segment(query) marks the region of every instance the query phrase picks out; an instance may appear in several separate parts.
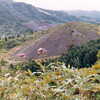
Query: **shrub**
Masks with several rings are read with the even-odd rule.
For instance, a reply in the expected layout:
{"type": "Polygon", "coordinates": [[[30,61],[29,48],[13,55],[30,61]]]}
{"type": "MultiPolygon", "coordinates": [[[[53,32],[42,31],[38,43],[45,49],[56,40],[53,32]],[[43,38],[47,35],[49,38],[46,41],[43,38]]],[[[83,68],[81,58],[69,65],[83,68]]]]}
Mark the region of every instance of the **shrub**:
{"type": "Polygon", "coordinates": [[[27,70],[25,71],[30,70],[32,70],[30,71],[35,72],[41,70],[40,65],[39,65],[34,61],[30,61],[27,63],[25,63],[21,65],[21,69],[23,70],[27,70]]]}
{"type": "Polygon", "coordinates": [[[83,67],[87,67],[91,66],[96,62],[97,58],[97,56],[96,56],[98,51],[100,48],[100,40],[92,40],[86,44],[84,44],[80,46],[70,48],[66,54],[62,55],[59,59],[59,61],[63,62],[67,65],[70,64],[71,66],[80,68],[83,67]]]}

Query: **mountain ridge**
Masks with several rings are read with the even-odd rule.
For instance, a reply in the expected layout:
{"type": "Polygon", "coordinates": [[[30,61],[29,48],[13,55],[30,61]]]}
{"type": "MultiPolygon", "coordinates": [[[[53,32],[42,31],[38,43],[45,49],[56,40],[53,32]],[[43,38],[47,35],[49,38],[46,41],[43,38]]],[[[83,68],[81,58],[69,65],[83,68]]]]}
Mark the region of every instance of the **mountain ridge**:
{"type": "Polygon", "coordinates": [[[24,34],[28,29],[29,31],[29,29],[34,31],[47,28],[52,25],[55,24],[63,23],[67,21],[65,20],[61,20],[63,19],[56,17],[58,16],[54,16],[54,15],[55,14],[51,15],[46,14],[49,12],[42,10],[44,9],[37,8],[29,4],[21,3],[14,2],[11,0],[12,1],[8,0],[9,1],[5,0],[1,0],[2,3],[0,3],[0,28],[1,26],[0,30],[0,34],[2,35],[6,34],[4,35],[14,34],[12,35],[17,34],[24,34]],[[35,29],[34,25],[35,26],[36,23],[37,27],[35,29]],[[31,26],[31,23],[33,26],[33,27],[29,27],[31,26]],[[33,23],[31,22],[35,22],[33,23]],[[7,27],[9,28],[6,28],[7,27]]]}
{"type": "MultiPolygon", "coordinates": [[[[33,31],[33,32],[35,31],[48,29],[50,27],[54,26],[58,24],[61,24],[72,21],[81,21],[86,22],[97,23],[96,19],[91,18],[82,16],[77,17],[77,16],[70,15],[66,12],[62,11],[48,10],[40,8],[35,7],[30,4],[21,3],[17,2],[13,2],[12,0],[2,0],[0,1],[4,3],[0,3],[0,37],[4,35],[6,36],[11,35],[12,35],[16,36],[17,34],[21,35],[22,34],[30,34],[27,32],[33,31]]],[[[99,20],[98,22],[100,22],[99,20]]]]}

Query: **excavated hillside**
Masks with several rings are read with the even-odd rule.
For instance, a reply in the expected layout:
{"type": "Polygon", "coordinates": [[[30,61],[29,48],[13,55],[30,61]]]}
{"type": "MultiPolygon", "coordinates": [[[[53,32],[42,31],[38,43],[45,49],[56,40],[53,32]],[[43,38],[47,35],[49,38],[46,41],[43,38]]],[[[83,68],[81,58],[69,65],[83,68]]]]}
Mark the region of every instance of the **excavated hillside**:
{"type": "Polygon", "coordinates": [[[78,22],[69,22],[71,23],[62,24],[64,25],[59,25],[55,27],[51,28],[44,32],[47,32],[46,35],[43,36],[39,39],[32,43],[32,41],[28,44],[24,46],[23,46],[13,54],[11,55],[15,58],[28,59],[38,59],[46,57],[48,58],[49,57],[59,56],[67,51],[71,46],[76,45],[76,46],[87,42],[90,40],[92,40],[99,39],[100,37],[100,26],[98,25],[86,23],[78,22]],[[43,48],[48,51],[47,52],[46,55],[39,55],[38,56],[37,51],[39,48],[43,48]],[[18,55],[22,55],[21,54],[25,55],[25,57],[18,56],[18,55]]]}

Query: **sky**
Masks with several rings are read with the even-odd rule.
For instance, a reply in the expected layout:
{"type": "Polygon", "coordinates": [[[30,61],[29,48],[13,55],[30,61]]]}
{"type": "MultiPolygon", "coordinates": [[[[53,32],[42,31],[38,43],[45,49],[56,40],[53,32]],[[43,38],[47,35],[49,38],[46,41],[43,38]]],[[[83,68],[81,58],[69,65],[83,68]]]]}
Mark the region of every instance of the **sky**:
{"type": "Polygon", "coordinates": [[[100,0],[14,0],[20,2],[24,2],[29,3],[37,7],[48,9],[55,10],[66,10],[64,11],[69,10],[95,10],[100,11],[100,0]]]}

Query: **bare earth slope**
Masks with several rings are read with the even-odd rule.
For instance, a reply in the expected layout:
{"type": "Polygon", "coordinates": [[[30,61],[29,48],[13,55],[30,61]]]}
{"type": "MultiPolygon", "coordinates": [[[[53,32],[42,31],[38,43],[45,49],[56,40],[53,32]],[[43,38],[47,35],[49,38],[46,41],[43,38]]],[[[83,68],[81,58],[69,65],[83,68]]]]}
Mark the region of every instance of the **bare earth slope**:
{"type": "Polygon", "coordinates": [[[43,56],[44,55],[40,56],[37,54],[37,50],[40,48],[44,48],[48,51],[46,57],[57,56],[61,55],[62,54],[68,50],[72,45],[79,45],[85,43],[90,40],[94,40],[100,38],[99,30],[100,26],[92,24],[77,22],[69,22],[71,23],[62,24],[64,25],[59,25],[55,27],[51,28],[47,31],[46,30],[47,34],[48,35],[45,35],[39,39],[37,40],[33,43],[32,42],[27,45],[23,47],[19,50],[15,52],[12,56],[16,57],[14,58],[20,58],[16,55],[21,54],[25,54],[27,60],[28,59],[39,59],[45,57],[43,56]]]}

